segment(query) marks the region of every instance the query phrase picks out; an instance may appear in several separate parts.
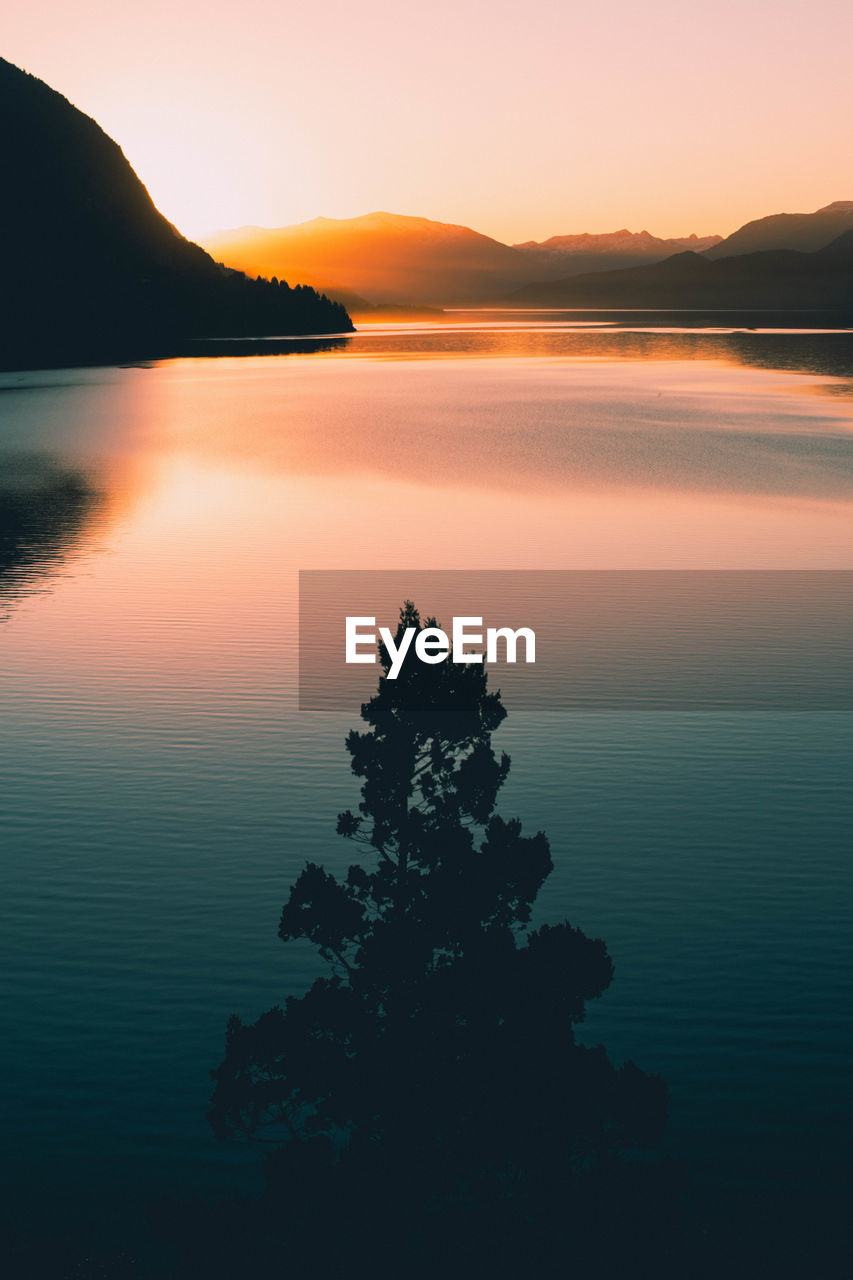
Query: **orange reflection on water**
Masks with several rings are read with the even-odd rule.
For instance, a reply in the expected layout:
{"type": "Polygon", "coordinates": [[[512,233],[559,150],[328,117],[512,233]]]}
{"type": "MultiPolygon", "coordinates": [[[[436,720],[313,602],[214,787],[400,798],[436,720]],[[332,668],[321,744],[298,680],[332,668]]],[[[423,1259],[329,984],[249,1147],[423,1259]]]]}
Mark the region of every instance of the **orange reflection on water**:
{"type": "Polygon", "coordinates": [[[27,376],[30,388],[9,391],[2,447],[27,448],[88,479],[103,497],[96,512],[55,557],[33,566],[2,633],[7,672],[55,672],[90,684],[97,671],[100,693],[117,681],[147,715],[156,711],[151,682],[181,683],[216,702],[229,689],[268,697],[294,664],[296,573],[301,568],[849,568],[853,469],[850,399],[823,392],[844,383],[833,371],[800,373],[727,359],[676,359],[668,336],[663,360],[595,358],[522,352],[498,359],[485,338],[473,359],[462,349],[448,357],[421,337],[422,355],[385,337],[378,352],[372,338],[355,339],[343,354],[167,362],[152,368],[27,376]]]}

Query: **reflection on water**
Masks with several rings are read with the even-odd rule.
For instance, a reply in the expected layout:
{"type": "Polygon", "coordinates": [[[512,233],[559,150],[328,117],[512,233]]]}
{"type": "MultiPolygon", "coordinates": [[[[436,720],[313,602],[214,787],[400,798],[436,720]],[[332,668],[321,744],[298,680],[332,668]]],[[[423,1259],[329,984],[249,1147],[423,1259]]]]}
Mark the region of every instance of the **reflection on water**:
{"type": "Polygon", "coordinates": [[[49,458],[36,455],[0,455],[0,601],[14,599],[32,589],[42,579],[56,574],[65,560],[81,542],[87,522],[97,505],[98,495],[81,472],[55,465],[49,458]]]}
{"type": "MultiPolygon", "coordinates": [[[[3,375],[0,433],[3,563],[16,605],[0,623],[0,902],[0,959],[14,976],[1,989],[4,1135],[21,1146],[6,1204],[31,1222],[40,1200],[47,1231],[60,1202],[102,1232],[105,1204],[119,1226],[163,1186],[206,1186],[233,1179],[232,1157],[213,1146],[204,1122],[209,1066],[219,1058],[224,1017],[237,1008],[250,1018],[311,981],[311,957],[285,955],[275,936],[281,905],[306,856],[339,870],[331,815],[356,800],[342,749],[347,718],[295,712],[297,569],[851,568],[851,349],[848,334],[666,333],[546,325],[539,317],[527,328],[368,328],[334,350],[288,356],[182,360],[150,367],[3,375]]],[[[670,1140],[719,1191],[772,1175],[796,1190],[803,1166],[837,1183],[846,1157],[847,1003],[851,716],[830,714],[589,714],[514,714],[497,741],[514,755],[506,807],[551,835],[555,866],[542,911],[607,939],[617,976],[587,1032],[664,1075],[674,1093],[670,1140]]]]}
{"type": "Polygon", "coordinates": [[[615,312],[562,313],[559,320],[549,311],[519,318],[519,313],[460,313],[452,323],[395,325],[362,324],[354,337],[346,339],[349,349],[387,355],[430,352],[510,356],[533,355],[614,360],[715,361],[746,367],[808,373],[847,379],[853,377],[853,332],[848,328],[814,328],[814,315],[785,315],[780,327],[780,315],[772,313],[701,313],[615,312]]]}
{"type": "Polygon", "coordinates": [[[283,484],[292,518],[285,536],[295,564],[377,567],[388,562],[388,533],[363,512],[387,513],[406,563],[446,567],[502,562],[507,567],[847,567],[848,503],[853,492],[850,395],[853,372],[849,334],[646,332],[513,322],[512,328],[373,326],[345,341],[345,348],[282,360],[258,358],[168,362],[152,368],[6,376],[2,446],[9,460],[37,449],[58,467],[77,467],[107,493],[113,520],[137,503],[172,503],[176,511],[204,505],[208,491],[254,510],[276,505],[249,490],[283,484]],[[410,504],[409,523],[429,501],[431,526],[428,540],[400,526],[400,503],[410,504]],[[519,535],[503,539],[499,527],[510,522],[519,535]]]}

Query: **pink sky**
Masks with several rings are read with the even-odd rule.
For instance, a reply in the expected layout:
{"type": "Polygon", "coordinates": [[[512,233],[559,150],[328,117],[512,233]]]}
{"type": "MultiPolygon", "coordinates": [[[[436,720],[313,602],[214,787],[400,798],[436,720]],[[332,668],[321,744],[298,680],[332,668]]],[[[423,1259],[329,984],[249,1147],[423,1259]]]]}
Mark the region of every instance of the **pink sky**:
{"type": "Polygon", "coordinates": [[[508,242],[571,232],[645,228],[659,235],[728,233],[749,219],[778,211],[808,211],[837,199],[853,199],[853,5],[844,0],[730,0],[704,7],[678,0],[584,4],[537,0],[512,5],[502,0],[397,0],[328,0],[324,2],[159,0],[132,6],[109,0],[46,0],[5,16],[2,55],[51,84],[101,124],[120,144],[164,213],[189,235],[249,223],[279,226],[322,215],[341,218],[381,209],[463,223],[508,242]]]}

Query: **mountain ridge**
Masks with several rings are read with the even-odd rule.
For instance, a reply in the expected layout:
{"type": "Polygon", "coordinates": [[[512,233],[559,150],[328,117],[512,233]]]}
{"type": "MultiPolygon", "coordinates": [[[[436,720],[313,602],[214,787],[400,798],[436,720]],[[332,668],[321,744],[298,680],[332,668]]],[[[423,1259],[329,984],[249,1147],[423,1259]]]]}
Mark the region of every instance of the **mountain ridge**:
{"type": "Polygon", "coordinates": [[[682,237],[660,238],[645,230],[633,233],[626,227],[616,231],[607,233],[581,233],[566,235],[555,235],[542,242],[530,241],[522,242],[513,246],[519,249],[562,252],[567,254],[593,252],[636,252],[641,254],[661,252],[665,253],[690,248],[700,251],[710,248],[723,241],[720,235],[699,236],[695,233],[682,237]]]}
{"type": "Polygon", "coordinates": [[[464,225],[379,210],[350,219],[321,217],[283,228],[240,228],[205,238],[205,245],[222,261],[255,274],[298,272],[314,286],[353,305],[356,310],[384,304],[442,306],[488,305],[506,298],[521,305],[558,305],[570,296],[597,299],[624,294],[646,300],[646,289],[662,289],[662,296],[651,299],[651,305],[663,305],[662,297],[677,298],[680,306],[707,304],[687,295],[688,284],[702,282],[701,297],[717,292],[726,306],[739,305],[741,296],[765,300],[769,306],[846,305],[844,285],[834,286],[817,264],[781,258],[775,265],[790,278],[770,279],[771,263],[749,263],[717,276],[714,290],[699,265],[664,268],[654,275],[611,279],[613,272],[659,266],[687,251],[710,264],[768,252],[816,253],[853,227],[853,201],[838,200],[810,214],[775,214],[748,222],[727,237],[690,235],[665,239],[623,227],[614,232],[565,235],[507,245],[464,225]],[[746,274],[740,290],[733,283],[737,270],[746,274]],[[600,276],[596,284],[585,277],[600,276]],[[566,282],[581,281],[575,289],[566,282]]]}
{"type": "Polygon", "coordinates": [[[0,361],[5,364],[141,357],[185,348],[190,341],[352,331],[347,312],[323,293],[371,313],[381,304],[412,308],[482,305],[510,299],[514,305],[586,305],[847,307],[853,201],[837,200],[809,214],[775,214],[748,222],[728,236],[657,238],[646,230],[565,235],[508,245],[462,224],[378,210],[349,219],[320,217],[284,228],[244,227],[204,236],[205,248],[188,240],[161,214],[119,147],[97,124],[44,82],[0,58],[0,111],[16,125],[0,137],[0,158],[9,195],[0,205],[0,234],[7,249],[0,321],[0,361]],[[285,280],[304,280],[292,289],[285,280]]]}
{"type": "Polygon", "coordinates": [[[777,213],[749,221],[716,245],[705,251],[710,260],[767,250],[786,249],[814,252],[826,246],[844,232],[853,228],[853,201],[838,200],[811,213],[777,213]]]}
{"type": "Polygon", "coordinates": [[[410,215],[375,211],[349,219],[318,218],[284,227],[216,232],[203,237],[204,245],[218,260],[253,274],[297,273],[307,282],[340,295],[359,295],[372,304],[411,304],[438,305],[480,300],[498,289],[511,288],[531,278],[524,254],[471,228],[410,215]]]}
{"type": "MultiPolygon", "coordinates": [[[[203,245],[219,260],[255,275],[297,273],[312,285],[343,299],[360,297],[372,305],[451,305],[487,302],[500,292],[540,279],[556,278],[570,269],[577,272],[663,259],[682,241],[664,241],[643,233],[619,232],[590,237],[586,232],[580,239],[594,243],[594,251],[568,253],[548,242],[508,245],[462,224],[379,210],[351,218],[318,218],[278,228],[246,226],[202,236],[203,245]],[[609,245],[618,256],[610,257],[609,245]]],[[[686,237],[683,242],[706,246],[720,237],[686,237]]],[[[552,241],[573,239],[555,236],[552,241]]]]}
{"type": "Polygon", "coordinates": [[[510,306],[583,307],[654,309],[832,311],[840,315],[853,316],[853,232],[846,232],[814,253],[790,249],[774,249],[716,259],[687,250],[658,263],[608,272],[598,272],[522,287],[504,300],[510,306]]]}
{"type": "Polygon", "coordinates": [[[0,158],[7,194],[0,206],[0,236],[7,251],[0,319],[0,359],[6,368],[48,363],[111,360],[172,353],[194,340],[267,334],[339,332],[352,327],[344,310],[308,289],[255,281],[215,263],[203,248],[186,239],[159,211],[117,143],[94,121],[43,81],[0,58],[0,113],[16,125],[0,136],[0,158]]]}

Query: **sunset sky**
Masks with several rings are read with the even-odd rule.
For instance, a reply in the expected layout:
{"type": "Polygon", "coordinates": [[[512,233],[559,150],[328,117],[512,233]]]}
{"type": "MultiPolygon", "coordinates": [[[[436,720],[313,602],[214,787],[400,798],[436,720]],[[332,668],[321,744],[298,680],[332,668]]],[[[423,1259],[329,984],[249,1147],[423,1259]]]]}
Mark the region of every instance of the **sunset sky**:
{"type": "Polygon", "coordinates": [[[321,215],[344,218],[379,209],[463,223],[508,242],[571,232],[645,228],[659,235],[728,233],[750,218],[778,211],[808,211],[837,199],[853,199],[853,9],[848,0],[732,0],[703,6],[672,0],[578,4],[573,0],[429,0],[370,0],[296,4],[289,0],[149,0],[143,7],[106,0],[45,0],[4,15],[2,56],[45,80],[100,123],[120,144],[162,211],[188,235],[249,223],[276,227],[321,215]]]}

